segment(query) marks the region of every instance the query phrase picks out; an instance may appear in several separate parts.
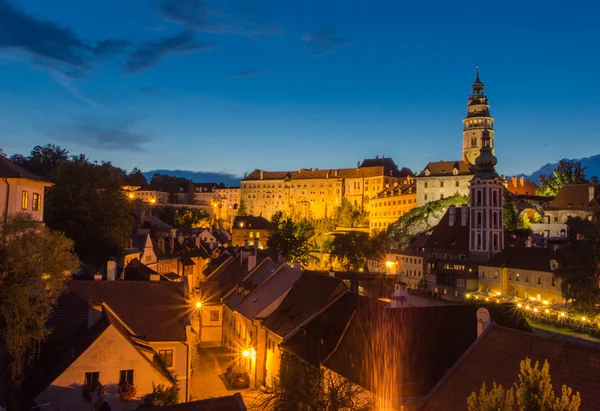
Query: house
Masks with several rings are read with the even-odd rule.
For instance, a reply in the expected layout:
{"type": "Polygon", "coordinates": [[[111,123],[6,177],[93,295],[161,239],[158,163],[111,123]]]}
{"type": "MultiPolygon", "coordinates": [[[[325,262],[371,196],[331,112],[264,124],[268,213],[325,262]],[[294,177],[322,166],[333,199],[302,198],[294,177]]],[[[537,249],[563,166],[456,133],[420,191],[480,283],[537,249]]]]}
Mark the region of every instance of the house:
{"type": "Polygon", "coordinates": [[[420,411],[452,410],[467,411],[467,398],[474,392],[479,392],[484,381],[489,389],[494,382],[508,388],[519,382],[517,376],[520,369],[520,362],[529,357],[533,362],[539,361],[541,365],[547,359],[549,363],[553,386],[556,394],[560,396],[560,387],[565,384],[581,395],[581,411],[600,410],[600,350],[597,346],[587,345],[558,338],[552,338],[508,328],[492,323],[464,354],[427,396],[420,411]]]}
{"type": "Polygon", "coordinates": [[[229,396],[219,397],[179,404],[159,407],[154,407],[147,410],[149,411],[248,411],[239,392],[234,394],[229,396]]]}
{"type": "Polygon", "coordinates": [[[528,300],[532,299],[547,304],[556,304],[564,301],[561,290],[561,280],[555,277],[554,272],[563,260],[561,252],[549,248],[533,247],[507,247],[487,261],[479,265],[479,291],[493,295],[503,295],[528,300]]]}
{"type": "Polygon", "coordinates": [[[384,231],[402,216],[411,210],[416,207],[416,185],[412,173],[404,181],[400,182],[396,181],[393,186],[387,187],[369,200],[369,215],[370,229],[371,233],[379,231],[384,231]]]}
{"type": "Polygon", "coordinates": [[[232,359],[246,368],[250,375],[251,383],[255,388],[264,384],[266,377],[265,372],[266,340],[264,340],[264,333],[259,332],[260,324],[265,318],[277,308],[293,285],[300,277],[302,272],[298,263],[294,268],[284,263],[276,263],[266,259],[262,264],[258,266],[231,291],[223,298],[224,304],[224,322],[223,337],[224,345],[230,349],[232,359]]]}
{"type": "Polygon", "coordinates": [[[421,172],[416,176],[416,206],[420,207],[428,203],[456,195],[469,195],[469,182],[472,178],[474,174],[468,164],[463,161],[439,161],[435,162],[429,162],[421,172]]]}
{"type": "Polygon", "coordinates": [[[281,352],[280,345],[288,335],[312,317],[320,312],[348,291],[342,280],[332,277],[327,272],[304,271],[300,277],[292,286],[279,306],[267,317],[262,322],[262,326],[258,331],[261,335],[260,340],[266,341],[266,353],[263,366],[265,373],[264,384],[272,384],[272,379],[279,376],[281,359],[281,352]]]}
{"type": "Polygon", "coordinates": [[[177,382],[165,363],[158,360],[159,354],[149,343],[138,336],[107,304],[103,303],[94,315],[90,315],[86,327],[66,343],[61,350],[55,350],[51,356],[44,356],[43,369],[43,377],[40,382],[43,389],[35,398],[35,403],[47,410],[76,411],[98,409],[96,404],[106,401],[112,411],[128,411],[134,408],[144,396],[152,392],[155,386],[162,385],[166,388],[173,387],[177,382]],[[126,383],[135,387],[135,393],[131,399],[120,396],[119,391],[126,383]]]}
{"type": "Polygon", "coordinates": [[[505,178],[506,188],[509,194],[516,196],[520,196],[531,197],[536,196],[536,192],[539,187],[536,183],[526,180],[522,174],[520,177],[514,176],[505,178]]]}
{"type": "Polygon", "coordinates": [[[51,187],[51,183],[37,176],[11,161],[4,156],[0,156],[0,216],[5,219],[10,215],[20,212],[29,213],[35,221],[43,222],[44,212],[44,192],[46,187],[51,187]]]}
{"type": "MultiPolygon", "coordinates": [[[[102,316],[102,305],[108,306],[112,312],[126,327],[130,337],[134,342],[150,349],[161,359],[167,369],[176,376],[176,380],[180,388],[180,401],[186,401],[189,397],[189,377],[191,369],[191,349],[194,338],[190,323],[190,318],[194,308],[194,303],[186,289],[185,282],[157,281],[80,281],[68,281],[66,292],[60,297],[47,325],[52,330],[43,349],[46,353],[66,349],[72,345],[72,341],[82,338],[79,334],[88,332],[88,325],[102,316]]],[[[97,372],[94,360],[83,365],[90,368],[89,372],[97,372]]],[[[84,378],[79,375],[71,384],[81,384],[84,378]]],[[[115,361],[122,358],[115,354],[115,361]]],[[[109,380],[102,380],[103,385],[109,380]]],[[[122,361],[129,360],[123,356],[122,361]]],[[[107,359],[108,364],[113,360],[107,359]]]]}
{"type": "Polygon", "coordinates": [[[544,218],[544,223],[567,223],[570,218],[578,217],[582,219],[592,219],[594,215],[600,211],[600,184],[571,184],[563,187],[549,204],[545,211],[544,218]]]}
{"type": "Polygon", "coordinates": [[[425,284],[424,276],[425,270],[425,255],[424,248],[430,235],[426,232],[421,234],[414,239],[408,247],[397,253],[391,253],[387,261],[391,261],[395,267],[396,273],[400,275],[400,280],[406,284],[411,289],[419,289],[424,288],[425,284]]]}
{"type": "MultiPolygon", "coordinates": [[[[333,372],[375,394],[380,400],[384,400],[395,407],[419,403],[444,376],[448,369],[454,365],[477,338],[478,332],[477,305],[465,305],[392,308],[378,300],[345,292],[323,310],[306,321],[286,337],[280,346],[284,354],[295,356],[316,367],[322,367],[333,372]]],[[[490,312],[491,318],[508,326],[527,331],[531,331],[526,321],[513,312],[509,307],[491,307],[490,312]]],[[[286,373],[283,365],[280,372],[286,373]]]]}
{"type": "Polygon", "coordinates": [[[268,220],[261,216],[237,216],[234,220],[232,230],[231,228],[232,242],[232,246],[253,246],[256,242],[257,248],[265,248],[272,228],[272,224],[268,220]]]}

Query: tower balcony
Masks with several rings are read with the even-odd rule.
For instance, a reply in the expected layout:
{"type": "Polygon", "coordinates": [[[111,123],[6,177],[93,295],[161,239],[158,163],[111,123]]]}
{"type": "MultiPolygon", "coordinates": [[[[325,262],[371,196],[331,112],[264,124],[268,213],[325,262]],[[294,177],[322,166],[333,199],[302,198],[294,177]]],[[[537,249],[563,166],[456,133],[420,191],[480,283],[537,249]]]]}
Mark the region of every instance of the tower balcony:
{"type": "Polygon", "coordinates": [[[487,128],[489,130],[494,130],[494,126],[493,123],[487,123],[489,124],[481,123],[479,124],[472,124],[464,125],[463,131],[474,130],[487,128]]]}

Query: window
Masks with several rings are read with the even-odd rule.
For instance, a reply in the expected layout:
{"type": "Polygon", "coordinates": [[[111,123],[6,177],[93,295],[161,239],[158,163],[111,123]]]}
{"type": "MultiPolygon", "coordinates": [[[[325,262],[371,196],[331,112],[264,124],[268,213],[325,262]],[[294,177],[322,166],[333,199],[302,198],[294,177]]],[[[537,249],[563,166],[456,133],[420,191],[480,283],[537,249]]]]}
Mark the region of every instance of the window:
{"type": "Polygon", "coordinates": [[[210,321],[214,322],[218,322],[219,320],[219,311],[217,310],[211,310],[210,313],[210,321]]]}
{"type": "Polygon", "coordinates": [[[150,256],[145,256],[145,261],[147,262],[151,261],[152,257],[150,256]]]}
{"type": "Polygon", "coordinates": [[[424,184],[424,188],[428,188],[428,184],[426,181],[424,184]]]}
{"type": "Polygon", "coordinates": [[[126,383],[130,385],[134,385],[134,370],[121,370],[120,372],[119,381],[119,385],[122,385],[126,383]]]}
{"type": "Polygon", "coordinates": [[[477,212],[477,226],[479,229],[482,225],[482,216],[481,212],[477,212]]]}
{"type": "Polygon", "coordinates": [[[471,147],[477,147],[477,138],[473,137],[471,139],[471,147]]]}
{"type": "Polygon", "coordinates": [[[33,193],[32,198],[32,210],[35,211],[39,211],[40,209],[40,195],[37,193],[33,193]]]}
{"type": "Polygon", "coordinates": [[[444,181],[440,182],[440,188],[443,188],[444,186],[444,182],[442,182],[444,181]]]}
{"type": "Polygon", "coordinates": [[[551,284],[552,286],[556,286],[556,278],[553,274],[552,276],[552,280],[551,284]]]}
{"type": "Polygon", "coordinates": [[[516,280],[517,282],[520,281],[520,275],[518,272],[516,275],[516,280]]]}
{"type": "Polygon", "coordinates": [[[85,385],[89,387],[99,382],[99,372],[86,372],[85,375],[85,385]]]}
{"type": "Polygon", "coordinates": [[[455,184],[456,187],[459,187],[459,181],[456,181],[455,184]]]}
{"type": "Polygon", "coordinates": [[[424,196],[424,200],[427,200],[428,198],[426,193],[424,196]]]}
{"type": "Polygon", "coordinates": [[[159,350],[159,358],[162,360],[166,367],[172,367],[173,365],[173,350],[171,349],[169,350],[159,350]]]}
{"type": "Polygon", "coordinates": [[[28,208],[28,192],[26,191],[22,191],[21,208],[23,210],[27,210],[28,208]]]}
{"type": "Polygon", "coordinates": [[[539,275],[537,279],[537,284],[540,285],[541,283],[541,278],[539,275]]]}

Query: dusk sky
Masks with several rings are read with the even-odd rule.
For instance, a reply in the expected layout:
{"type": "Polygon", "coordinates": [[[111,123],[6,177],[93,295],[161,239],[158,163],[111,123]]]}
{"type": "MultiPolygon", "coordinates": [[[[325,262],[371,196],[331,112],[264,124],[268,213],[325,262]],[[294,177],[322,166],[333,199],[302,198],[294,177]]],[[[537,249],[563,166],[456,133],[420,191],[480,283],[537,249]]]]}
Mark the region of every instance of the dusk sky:
{"type": "Polygon", "coordinates": [[[223,0],[217,1],[187,0],[0,0],[0,145],[7,154],[28,153],[34,145],[52,143],[97,160],[107,160],[122,168],[171,169],[224,172],[239,175],[259,167],[267,170],[352,167],[359,160],[383,154],[418,173],[431,160],[455,160],[461,157],[462,122],[477,60],[495,120],[497,167],[503,173],[529,172],[561,158],[578,158],[600,153],[600,27],[600,1],[440,1],[223,0]]]}

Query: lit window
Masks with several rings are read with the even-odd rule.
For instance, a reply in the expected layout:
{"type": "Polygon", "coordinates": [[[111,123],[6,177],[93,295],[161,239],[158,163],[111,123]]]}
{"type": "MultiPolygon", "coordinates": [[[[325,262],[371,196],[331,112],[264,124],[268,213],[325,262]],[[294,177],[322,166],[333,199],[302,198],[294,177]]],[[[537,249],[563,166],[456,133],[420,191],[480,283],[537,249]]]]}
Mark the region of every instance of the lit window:
{"type": "Polygon", "coordinates": [[[86,386],[90,387],[99,382],[99,372],[86,372],[85,375],[85,382],[86,386]]]}
{"type": "Polygon", "coordinates": [[[167,367],[172,367],[173,365],[173,351],[172,349],[170,350],[159,350],[159,357],[165,365],[167,367]]]}
{"type": "Polygon", "coordinates": [[[28,208],[28,193],[27,191],[23,191],[22,194],[21,205],[21,209],[23,210],[27,210],[28,208]]]}
{"type": "Polygon", "coordinates": [[[40,209],[40,195],[37,193],[33,193],[32,198],[32,210],[35,211],[39,211],[40,209]]]}

